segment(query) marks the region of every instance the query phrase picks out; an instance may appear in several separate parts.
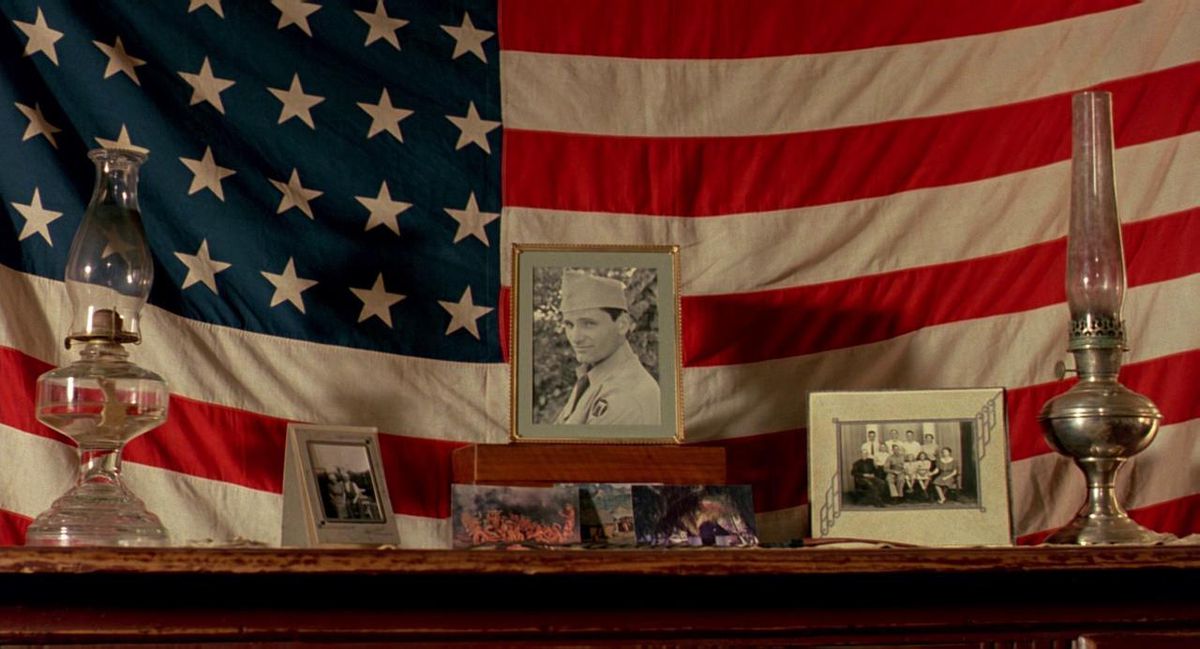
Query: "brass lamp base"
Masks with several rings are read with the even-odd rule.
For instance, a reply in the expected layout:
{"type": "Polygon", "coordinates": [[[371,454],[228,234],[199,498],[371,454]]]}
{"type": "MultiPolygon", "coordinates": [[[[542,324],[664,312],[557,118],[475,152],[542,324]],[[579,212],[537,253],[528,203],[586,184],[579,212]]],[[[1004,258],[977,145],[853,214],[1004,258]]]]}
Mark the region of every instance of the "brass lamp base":
{"type": "Polygon", "coordinates": [[[1093,545],[1108,545],[1125,544],[1148,545],[1171,539],[1172,535],[1155,532],[1142,526],[1128,516],[1125,512],[1100,514],[1088,512],[1086,507],[1072,521],[1045,540],[1047,544],[1093,545]]]}
{"type": "Polygon", "coordinates": [[[1086,478],[1087,500],[1074,519],[1048,539],[1047,543],[1085,545],[1122,544],[1151,544],[1162,541],[1165,536],[1144,528],[1129,517],[1118,501],[1116,494],[1116,474],[1125,462],[1148,446],[1157,434],[1162,415],[1149,399],[1126,388],[1117,381],[1121,350],[1117,348],[1084,348],[1073,351],[1081,380],[1066,392],[1048,401],[1039,417],[1046,439],[1057,452],[1072,458],[1086,478]]]}

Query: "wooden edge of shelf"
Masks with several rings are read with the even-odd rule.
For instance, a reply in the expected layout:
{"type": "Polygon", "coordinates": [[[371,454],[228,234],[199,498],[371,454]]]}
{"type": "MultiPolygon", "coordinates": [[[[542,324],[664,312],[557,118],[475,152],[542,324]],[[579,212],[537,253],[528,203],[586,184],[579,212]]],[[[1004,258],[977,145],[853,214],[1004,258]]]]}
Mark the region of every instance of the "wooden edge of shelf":
{"type": "Polygon", "coordinates": [[[1195,546],[1162,547],[1076,548],[1066,547],[838,549],[661,549],[639,550],[450,550],[203,548],[118,549],[0,548],[0,576],[17,575],[116,573],[148,575],[198,573],[214,575],[328,574],[388,574],[433,575],[475,574],[508,575],[657,575],[670,576],[867,574],[929,572],[962,574],[1046,571],[1089,571],[1149,569],[1200,570],[1200,549],[1195,546]]]}

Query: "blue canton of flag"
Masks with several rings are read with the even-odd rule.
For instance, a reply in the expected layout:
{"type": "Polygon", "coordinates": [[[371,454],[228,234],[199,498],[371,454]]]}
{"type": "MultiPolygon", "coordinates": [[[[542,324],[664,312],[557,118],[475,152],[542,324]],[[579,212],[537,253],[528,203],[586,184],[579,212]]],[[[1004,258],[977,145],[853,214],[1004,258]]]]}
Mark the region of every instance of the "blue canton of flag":
{"type": "Polygon", "coordinates": [[[69,245],[90,194],[93,172],[85,151],[100,146],[140,147],[150,151],[142,173],[140,202],[157,269],[150,303],[190,319],[274,336],[449,361],[500,361],[497,319],[500,109],[494,4],[433,0],[390,7],[383,2],[248,2],[76,3],[44,0],[6,3],[0,108],[13,114],[0,122],[0,186],[11,232],[0,237],[0,261],[13,269],[61,280],[69,245]]]}

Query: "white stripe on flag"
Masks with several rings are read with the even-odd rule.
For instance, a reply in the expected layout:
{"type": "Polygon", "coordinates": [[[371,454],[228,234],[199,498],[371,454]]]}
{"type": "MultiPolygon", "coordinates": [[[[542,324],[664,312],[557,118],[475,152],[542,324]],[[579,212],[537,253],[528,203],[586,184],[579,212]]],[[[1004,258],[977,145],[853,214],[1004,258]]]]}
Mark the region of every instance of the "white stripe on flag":
{"type": "MultiPolygon", "coordinates": [[[[333,424],[375,426],[386,432],[428,439],[475,442],[507,441],[508,367],[502,363],[460,363],[424,359],[279,338],[190,320],[149,305],[142,312],[143,343],[131,348],[131,360],[164,376],[173,394],[283,419],[333,424]],[[448,395],[456,399],[452,408],[446,405],[448,395]]],[[[0,267],[0,290],[6,297],[6,306],[23,317],[0,319],[0,346],[15,348],[55,366],[75,360],[61,342],[70,311],[64,283],[0,267]]]]}
{"type": "MultiPolygon", "coordinates": [[[[915,190],[880,198],[763,213],[691,218],[575,212],[521,207],[505,207],[501,249],[502,282],[510,284],[512,243],[543,242],[589,244],[671,243],[681,245],[682,292],[687,295],[720,294],[808,284],[981,257],[1066,236],[1069,208],[1070,164],[1069,160],[1031,170],[963,184],[915,190]],[[855,254],[836,254],[839,250],[853,250],[855,254]],[[803,246],[796,240],[802,231],[803,246]]],[[[1200,132],[1120,149],[1115,152],[1119,217],[1126,223],[1180,211],[1196,206],[1195,183],[1200,174],[1200,132]]]]}
{"type": "MultiPolygon", "coordinates": [[[[731,366],[685,368],[683,376],[688,440],[695,441],[747,436],[808,426],[805,391],[816,385],[828,390],[880,389],[918,389],[987,386],[1021,387],[1054,381],[1053,368],[1056,360],[1071,361],[1066,351],[1067,311],[1063,303],[1034,310],[930,327],[886,341],[804,356],[731,366]]],[[[1200,329],[1200,309],[1179,309],[1180,304],[1190,304],[1200,292],[1200,273],[1183,278],[1134,288],[1126,293],[1125,311],[1131,349],[1125,360],[1126,364],[1194,349],[1196,331],[1200,329]]]]}

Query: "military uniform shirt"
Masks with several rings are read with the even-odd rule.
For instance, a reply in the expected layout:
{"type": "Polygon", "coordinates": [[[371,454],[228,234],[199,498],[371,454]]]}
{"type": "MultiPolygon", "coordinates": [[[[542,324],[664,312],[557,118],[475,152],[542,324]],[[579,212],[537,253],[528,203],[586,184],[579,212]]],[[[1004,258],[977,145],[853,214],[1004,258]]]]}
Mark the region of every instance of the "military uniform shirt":
{"type": "Polygon", "coordinates": [[[575,389],[557,418],[557,424],[638,425],[657,425],[661,423],[661,408],[660,389],[656,381],[643,366],[626,340],[612,354],[586,372],[590,385],[579,395],[575,394],[575,389]]]}

